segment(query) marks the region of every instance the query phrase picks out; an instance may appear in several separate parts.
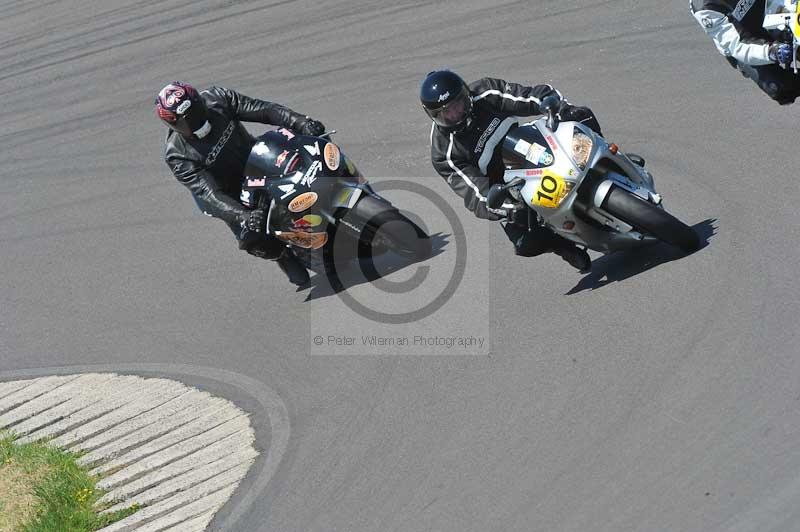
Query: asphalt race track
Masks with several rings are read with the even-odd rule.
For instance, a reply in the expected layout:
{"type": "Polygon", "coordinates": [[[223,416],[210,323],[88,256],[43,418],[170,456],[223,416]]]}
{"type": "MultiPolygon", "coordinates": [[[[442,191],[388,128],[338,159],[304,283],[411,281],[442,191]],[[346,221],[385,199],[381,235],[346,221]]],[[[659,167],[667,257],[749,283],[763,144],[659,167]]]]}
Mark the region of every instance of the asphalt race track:
{"type": "MultiPolygon", "coordinates": [[[[684,1],[605,1],[343,0],[107,2],[0,1],[0,380],[95,368],[167,376],[222,394],[253,414],[261,456],[237,495],[215,519],[216,526],[237,531],[326,532],[651,531],[758,532],[800,530],[800,360],[798,348],[800,197],[795,166],[797,107],[779,107],[728,66],[689,14],[684,1]],[[413,176],[455,209],[466,234],[468,271],[452,299],[433,314],[402,325],[371,323],[320,284],[297,293],[274,266],[239,253],[225,225],[202,216],[160,158],[164,128],[153,116],[155,92],[172,79],[223,85],[300,110],[339,131],[336,140],[376,184],[413,176]],[[429,165],[428,122],[416,99],[419,80],[429,71],[446,65],[473,79],[487,74],[522,83],[552,82],[573,102],[594,108],[609,140],[644,156],[669,209],[700,232],[705,247],[687,258],[665,246],[597,259],[592,273],[581,277],[556,256],[516,259],[499,226],[474,220],[429,165]],[[486,342],[483,347],[384,351],[359,344],[369,327],[396,336],[469,334],[486,342]],[[260,387],[286,406],[288,424],[269,416],[253,389],[260,387]],[[349,330],[357,331],[357,349],[328,344],[328,338],[349,330]]],[[[424,264],[431,283],[446,281],[460,245],[434,204],[400,191],[385,194],[418,215],[441,238],[439,254],[424,264]]],[[[396,312],[409,311],[407,295],[369,297],[377,288],[357,282],[346,293],[396,312]]],[[[414,273],[406,269],[386,277],[400,283],[414,273]]]]}

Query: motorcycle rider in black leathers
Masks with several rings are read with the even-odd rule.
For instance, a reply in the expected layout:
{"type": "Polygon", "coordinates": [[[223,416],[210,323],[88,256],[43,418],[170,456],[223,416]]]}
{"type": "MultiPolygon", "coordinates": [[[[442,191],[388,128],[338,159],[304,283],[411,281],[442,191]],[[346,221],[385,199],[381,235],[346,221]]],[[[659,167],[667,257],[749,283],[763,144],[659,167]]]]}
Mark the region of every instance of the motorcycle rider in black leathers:
{"type": "Polygon", "coordinates": [[[794,74],[789,67],[793,57],[791,44],[776,41],[777,33],[763,29],[766,0],[689,0],[690,11],[712,40],[720,53],[745,76],[753,80],[760,88],[781,105],[792,104],[800,94],[800,76],[794,74]]]}
{"type": "MultiPolygon", "coordinates": [[[[433,71],[422,81],[420,97],[423,108],[433,121],[431,133],[431,152],[433,166],[455,192],[464,199],[464,206],[480,218],[491,220],[504,220],[504,230],[514,245],[517,255],[529,257],[548,252],[556,253],[574,267],[583,272],[590,270],[591,261],[588,252],[539,224],[529,228],[527,207],[504,204],[503,209],[494,210],[487,207],[486,196],[492,184],[501,182],[505,170],[499,146],[511,126],[519,121],[514,118],[540,114],[539,101],[551,94],[561,95],[550,84],[528,87],[494,78],[484,78],[467,85],[461,77],[449,70],[433,71]]],[[[600,127],[592,111],[585,107],[572,106],[562,98],[559,116],[561,120],[582,122],[599,134],[600,127]]]]}
{"type": "Polygon", "coordinates": [[[277,104],[252,98],[223,87],[212,87],[201,92],[188,84],[176,81],[165,86],[156,97],[156,114],[169,128],[165,142],[165,160],[176,178],[191,191],[200,208],[207,214],[225,221],[237,237],[240,248],[257,257],[275,260],[293,284],[302,285],[308,282],[309,274],[288,246],[271,235],[265,235],[266,213],[262,210],[249,208],[239,201],[244,169],[255,140],[240,122],[245,121],[276,125],[307,135],[319,136],[326,131],[323,124],[277,104]]]}

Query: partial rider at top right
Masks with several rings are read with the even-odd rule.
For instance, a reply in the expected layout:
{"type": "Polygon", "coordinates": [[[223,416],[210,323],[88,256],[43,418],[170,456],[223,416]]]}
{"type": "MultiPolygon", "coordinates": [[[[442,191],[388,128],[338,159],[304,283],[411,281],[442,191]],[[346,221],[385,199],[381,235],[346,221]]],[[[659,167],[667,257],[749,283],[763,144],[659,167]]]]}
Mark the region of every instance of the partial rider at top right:
{"type": "Polygon", "coordinates": [[[800,94],[800,75],[795,72],[794,62],[797,58],[796,51],[800,29],[798,22],[800,0],[689,0],[690,11],[723,56],[746,77],[752,79],[760,88],[781,105],[792,104],[800,94]]]}

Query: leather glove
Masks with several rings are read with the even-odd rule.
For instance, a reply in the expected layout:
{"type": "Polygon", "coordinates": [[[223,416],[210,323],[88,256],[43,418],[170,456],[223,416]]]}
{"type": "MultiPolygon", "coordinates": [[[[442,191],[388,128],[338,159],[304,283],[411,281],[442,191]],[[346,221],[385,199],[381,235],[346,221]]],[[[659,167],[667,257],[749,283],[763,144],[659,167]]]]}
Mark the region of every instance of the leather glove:
{"type": "Polygon", "coordinates": [[[326,130],[324,124],[316,120],[309,118],[307,118],[300,128],[300,132],[302,135],[319,136],[323,134],[326,130]]]}
{"type": "Polygon", "coordinates": [[[559,109],[558,117],[560,121],[574,121],[583,123],[598,134],[602,135],[600,126],[593,112],[587,107],[575,106],[566,102],[565,100],[562,100],[559,109]]]}
{"type": "Polygon", "coordinates": [[[770,45],[768,49],[768,58],[775,63],[785,67],[789,66],[791,64],[793,57],[792,45],[784,43],[775,42],[770,45]]]}
{"type": "Polygon", "coordinates": [[[246,210],[241,212],[238,216],[239,225],[243,228],[253,232],[260,233],[265,229],[266,221],[266,213],[260,209],[254,210],[246,210]]]}

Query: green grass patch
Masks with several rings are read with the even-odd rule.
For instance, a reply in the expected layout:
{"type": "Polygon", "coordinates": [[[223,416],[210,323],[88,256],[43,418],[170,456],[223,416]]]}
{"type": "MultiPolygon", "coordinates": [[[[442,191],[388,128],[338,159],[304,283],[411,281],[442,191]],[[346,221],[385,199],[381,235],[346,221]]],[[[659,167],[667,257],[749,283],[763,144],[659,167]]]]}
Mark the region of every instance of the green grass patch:
{"type": "Polygon", "coordinates": [[[133,507],[114,513],[100,515],[94,505],[104,493],[96,488],[97,479],[89,475],[87,470],[75,463],[79,455],[63,451],[44,443],[14,443],[15,436],[0,432],[0,532],[52,532],[56,531],[85,532],[97,530],[134,513],[137,508],[133,507]]]}

